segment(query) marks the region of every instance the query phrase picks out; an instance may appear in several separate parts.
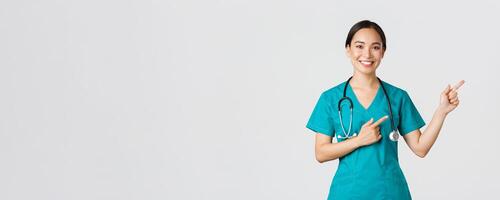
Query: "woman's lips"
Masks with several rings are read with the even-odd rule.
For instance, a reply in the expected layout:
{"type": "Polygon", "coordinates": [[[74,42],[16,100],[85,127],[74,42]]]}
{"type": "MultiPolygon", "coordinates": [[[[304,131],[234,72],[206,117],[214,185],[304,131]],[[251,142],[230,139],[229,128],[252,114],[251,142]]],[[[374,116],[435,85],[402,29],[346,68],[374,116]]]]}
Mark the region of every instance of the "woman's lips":
{"type": "Polygon", "coordinates": [[[367,67],[371,67],[374,62],[372,61],[359,61],[363,66],[367,67]]]}

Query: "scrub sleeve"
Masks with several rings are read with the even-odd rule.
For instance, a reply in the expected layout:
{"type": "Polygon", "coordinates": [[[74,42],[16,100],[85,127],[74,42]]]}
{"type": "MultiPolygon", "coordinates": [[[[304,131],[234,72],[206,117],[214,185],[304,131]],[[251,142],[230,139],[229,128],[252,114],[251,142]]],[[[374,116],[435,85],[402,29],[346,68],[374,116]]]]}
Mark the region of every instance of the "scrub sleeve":
{"type": "Polygon", "coordinates": [[[309,129],[317,133],[321,133],[325,135],[333,137],[335,133],[334,129],[333,108],[331,104],[331,100],[324,94],[326,93],[322,93],[312,113],[306,126],[309,129]]]}
{"type": "Polygon", "coordinates": [[[400,114],[400,120],[399,124],[398,129],[399,130],[401,135],[405,135],[424,126],[425,122],[422,118],[414,104],[406,91],[403,91],[401,107],[400,114]]]}

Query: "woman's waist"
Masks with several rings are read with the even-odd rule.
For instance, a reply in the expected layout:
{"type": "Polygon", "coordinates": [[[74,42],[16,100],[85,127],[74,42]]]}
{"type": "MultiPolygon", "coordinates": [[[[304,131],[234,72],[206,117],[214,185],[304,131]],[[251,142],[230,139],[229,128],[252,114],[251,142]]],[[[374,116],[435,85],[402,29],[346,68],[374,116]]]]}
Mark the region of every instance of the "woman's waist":
{"type": "Polygon", "coordinates": [[[389,177],[399,176],[403,177],[402,171],[398,162],[387,162],[382,164],[377,162],[350,163],[341,161],[338,166],[335,176],[345,176],[368,177],[389,177]]]}

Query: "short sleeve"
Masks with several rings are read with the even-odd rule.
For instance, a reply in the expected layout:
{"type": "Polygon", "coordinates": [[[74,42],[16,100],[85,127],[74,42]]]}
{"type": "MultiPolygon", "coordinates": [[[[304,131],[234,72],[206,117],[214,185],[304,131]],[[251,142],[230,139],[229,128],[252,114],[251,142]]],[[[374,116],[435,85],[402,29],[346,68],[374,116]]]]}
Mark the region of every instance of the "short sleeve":
{"type": "Polygon", "coordinates": [[[324,92],[320,97],[312,113],[306,126],[309,129],[317,133],[321,133],[329,136],[333,136],[334,134],[334,128],[332,112],[332,107],[330,104],[330,100],[324,92]]]}
{"type": "Polygon", "coordinates": [[[400,121],[398,129],[399,129],[401,135],[405,135],[424,126],[425,122],[422,118],[417,109],[413,103],[407,92],[404,92],[403,96],[402,97],[402,101],[400,113],[400,121]]]}

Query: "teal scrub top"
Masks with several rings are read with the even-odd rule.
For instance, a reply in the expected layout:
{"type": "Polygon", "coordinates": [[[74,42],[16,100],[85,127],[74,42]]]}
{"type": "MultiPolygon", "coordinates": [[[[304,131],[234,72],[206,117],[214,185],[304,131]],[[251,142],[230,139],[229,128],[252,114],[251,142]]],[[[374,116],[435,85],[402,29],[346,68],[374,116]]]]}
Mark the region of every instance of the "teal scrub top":
{"type": "MultiPolygon", "coordinates": [[[[389,118],[379,125],[382,139],[371,145],[361,147],[340,158],[338,167],[331,184],[328,199],[342,200],[347,199],[393,199],[402,200],[411,199],[410,192],[405,178],[398,161],[398,143],[390,140],[388,135],[392,132],[389,118]]],[[[346,81],[322,93],[310,117],[306,127],[315,132],[334,137],[343,134],[337,107],[339,99],[343,97],[343,92],[346,81]]],[[[394,122],[401,135],[407,134],[424,126],[425,123],[410,98],[407,92],[388,83],[382,82],[390,99],[394,122]]],[[[345,95],[350,97],[353,102],[353,121],[351,133],[359,133],[361,126],[372,118],[376,120],[389,114],[388,103],[383,90],[380,86],[374,99],[367,109],[362,107],[349,84],[345,95]]],[[[343,101],[341,114],[343,115],[344,124],[347,132],[349,124],[350,114],[347,101],[343,101]]],[[[337,138],[338,143],[345,140],[337,138]]]]}

